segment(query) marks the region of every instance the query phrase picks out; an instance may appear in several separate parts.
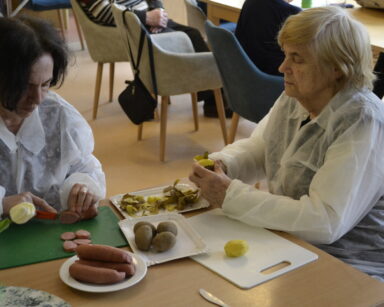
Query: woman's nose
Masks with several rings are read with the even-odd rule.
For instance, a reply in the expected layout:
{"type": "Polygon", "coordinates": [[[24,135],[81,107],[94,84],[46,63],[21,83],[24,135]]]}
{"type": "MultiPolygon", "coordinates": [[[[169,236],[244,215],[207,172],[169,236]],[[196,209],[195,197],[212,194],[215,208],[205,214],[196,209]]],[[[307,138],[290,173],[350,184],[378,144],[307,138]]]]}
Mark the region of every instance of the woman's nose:
{"type": "Polygon", "coordinates": [[[33,104],[40,104],[43,98],[43,92],[41,87],[39,86],[32,86],[29,90],[29,97],[33,104]]]}
{"type": "Polygon", "coordinates": [[[283,62],[281,64],[278,69],[280,71],[278,72],[285,73],[287,69],[287,65],[286,61],[287,63],[286,57],[283,62]]]}

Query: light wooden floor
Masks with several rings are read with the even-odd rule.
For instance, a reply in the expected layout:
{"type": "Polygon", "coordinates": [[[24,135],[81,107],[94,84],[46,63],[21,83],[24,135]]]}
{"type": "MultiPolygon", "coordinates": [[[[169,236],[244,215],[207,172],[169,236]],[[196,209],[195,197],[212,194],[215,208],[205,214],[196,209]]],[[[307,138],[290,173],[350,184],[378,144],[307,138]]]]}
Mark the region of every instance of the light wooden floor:
{"type": "MultiPolygon", "coordinates": [[[[144,124],[143,141],[137,141],[137,127],[125,115],[117,102],[117,96],[125,87],[124,80],[132,78],[132,74],[128,63],[117,63],[115,71],[115,82],[114,101],[110,103],[106,102],[108,93],[108,78],[109,66],[105,65],[99,110],[97,120],[90,120],[92,109],[96,69],[96,65],[90,58],[87,51],[80,51],[80,46],[78,42],[72,42],[78,38],[75,32],[69,39],[69,44],[74,53],[68,75],[62,87],[56,90],[61,95],[69,102],[77,108],[89,122],[95,136],[95,155],[102,163],[107,178],[107,196],[123,193],[161,184],[170,184],[177,178],[188,177],[190,170],[193,156],[207,151],[211,152],[219,150],[224,146],[218,120],[203,117],[202,103],[199,103],[199,118],[200,130],[194,133],[190,95],[175,96],[171,98],[168,117],[166,156],[166,162],[159,162],[159,120],[144,124]]],[[[242,119],[239,125],[238,138],[247,136],[253,130],[254,124],[242,119]]],[[[228,127],[231,120],[227,120],[228,127]]]]}

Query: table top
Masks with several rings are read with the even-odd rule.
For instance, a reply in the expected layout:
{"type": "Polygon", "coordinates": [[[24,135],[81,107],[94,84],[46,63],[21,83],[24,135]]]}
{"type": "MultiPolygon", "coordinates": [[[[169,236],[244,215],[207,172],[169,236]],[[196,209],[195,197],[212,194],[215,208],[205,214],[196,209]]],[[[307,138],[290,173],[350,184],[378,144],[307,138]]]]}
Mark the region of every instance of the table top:
{"type": "Polygon", "coordinates": [[[283,237],[319,255],[319,259],[304,266],[248,290],[243,290],[189,258],[177,260],[149,267],[148,272],[144,279],[135,286],[115,292],[107,293],[89,293],[72,289],[62,282],[59,276],[59,269],[66,259],[62,259],[8,269],[0,270],[0,284],[6,286],[15,286],[31,288],[48,292],[62,298],[74,306],[120,306],[129,304],[131,306],[212,306],[198,295],[198,288],[203,288],[215,294],[231,306],[335,306],[376,306],[380,302],[384,302],[384,284],[355,269],[311,245],[288,234],[281,232],[275,232],[283,237]]]}
{"type": "MultiPolygon", "coordinates": [[[[347,0],[346,2],[354,5],[354,8],[350,9],[346,9],[349,13],[366,27],[370,36],[372,46],[378,48],[384,52],[384,10],[364,8],[358,5],[355,1],[347,0]]],[[[220,17],[229,21],[236,22],[242,7],[245,0],[207,0],[208,6],[208,17],[213,23],[218,24],[220,17]]],[[[301,0],[294,0],[291,4],[301,6],[301,0]]],[[[319,5],[326,0],[317,0],[312,2],[319,5]]]]}

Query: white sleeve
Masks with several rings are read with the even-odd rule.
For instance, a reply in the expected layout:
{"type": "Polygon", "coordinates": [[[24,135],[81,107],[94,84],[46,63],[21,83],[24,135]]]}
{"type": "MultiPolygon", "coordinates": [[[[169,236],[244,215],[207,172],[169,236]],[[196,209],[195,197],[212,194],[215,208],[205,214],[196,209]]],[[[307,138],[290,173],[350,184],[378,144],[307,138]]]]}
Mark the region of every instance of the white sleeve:
{"type": "Polygon", "coordinates": [[[324,163],[314,176],[311,182],[308,195],[304,195],[298,200],[283,196],[260,191],[238,180],[233,180],[227,191],[223,206],[224,212],[230,217],[251,225],[290,232],[310,242],[317,243],[329,244],[335,241],[355,226],[372,208],[383,193],[384,171],[384,164],[382,160],[384,153],[384,130],[378,122],[372,121],[371,122],[357,123],[352,126],[329,147],[326,154],[324,163]]]}
{"type": "Polygon", "coordinates": [[[265,144],[263,138],[263,133],[268,122],[270,112],[257,124],[255,129],[249,138],[243,139],[240,140],[223,148],[220,152],[210,154],[209,157],[214,160],[221,160],[227,166],[227,175],[231,178],[236,178],[248,183],[253,183],[264,178],[265,177],[264,158],[264,152],[265,144]]]}
{"type": "Polygon", "coordinates": [[[62,165],[70,165],[67,177],[64,181],[60,189],[60,199],[62,210],[67,209],[67,205],[68,197],[73,185],[77,183],[87,185],[88,189],[99,198],[104,198],[106,193],[105,175],[103,171],[100,163],[93,154],[94,146],[94,141],[92,131],[85,119],[71,106],[67,106],[66,112],[63,112],[62,140],[62,145],[64,153],[61,161],[62,165]]]}

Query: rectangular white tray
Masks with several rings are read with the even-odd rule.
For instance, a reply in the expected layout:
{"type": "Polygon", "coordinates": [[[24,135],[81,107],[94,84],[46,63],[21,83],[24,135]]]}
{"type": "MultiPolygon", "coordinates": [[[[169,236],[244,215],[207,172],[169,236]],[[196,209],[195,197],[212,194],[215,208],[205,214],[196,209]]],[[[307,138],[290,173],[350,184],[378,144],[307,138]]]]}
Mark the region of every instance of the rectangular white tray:
{"type": "MultiPolygon", "coordinates": [[[[139,195],[144,197],[153,196],[162,196],[163,189],[169,186],[169,185],[165,186],[161,186],[143,190],[132,192],[128,193],[134,195],[139,195]]],[[[178,210],[176,209],[172,212],[181,213],[196,210],[209,207],[209,203],[204,199],[201,196],[198,201],[192,204],[188,204],[183,210],[178,210]]],[[[140,217],[140,212],[138,216],[131,216],[125,211],[121,209],[119,203],[122,198],[124,194],[120,194],[110,197],[110,201],[125,218],[130,219],[140,217]]],[[[171,212],[161,208],[158,214],[166,214],[171,212]]],[[[182,185],[186,185],[185,183],[181,183],[182,185]]],[[[193,185],[189,187],[194,188],[193,185]]]]}
{"type": "Polygon", "coordinates": [[[181,214],[173,213],[167,213],[165,214],[154,215],[148,216],[138,217],[134,219],[126,219],[119,222],[119,225],[129,244],[134,253],[139,254],[144,260],[148,266],[157,264],[185,257],[187,257],[203,253],[207,251],[207,247],[206,244],[202,238],[181,214]],[[153,251],[141,251],[136,247],[133,230],[134,225],[141,221],[147,221],[151,223],[156,227],[160,222],[167,221],[172,221],[177,225],[178,231],[176,238],[176,244],[169,250],[161,253],[157,253],[153,251]]]}

